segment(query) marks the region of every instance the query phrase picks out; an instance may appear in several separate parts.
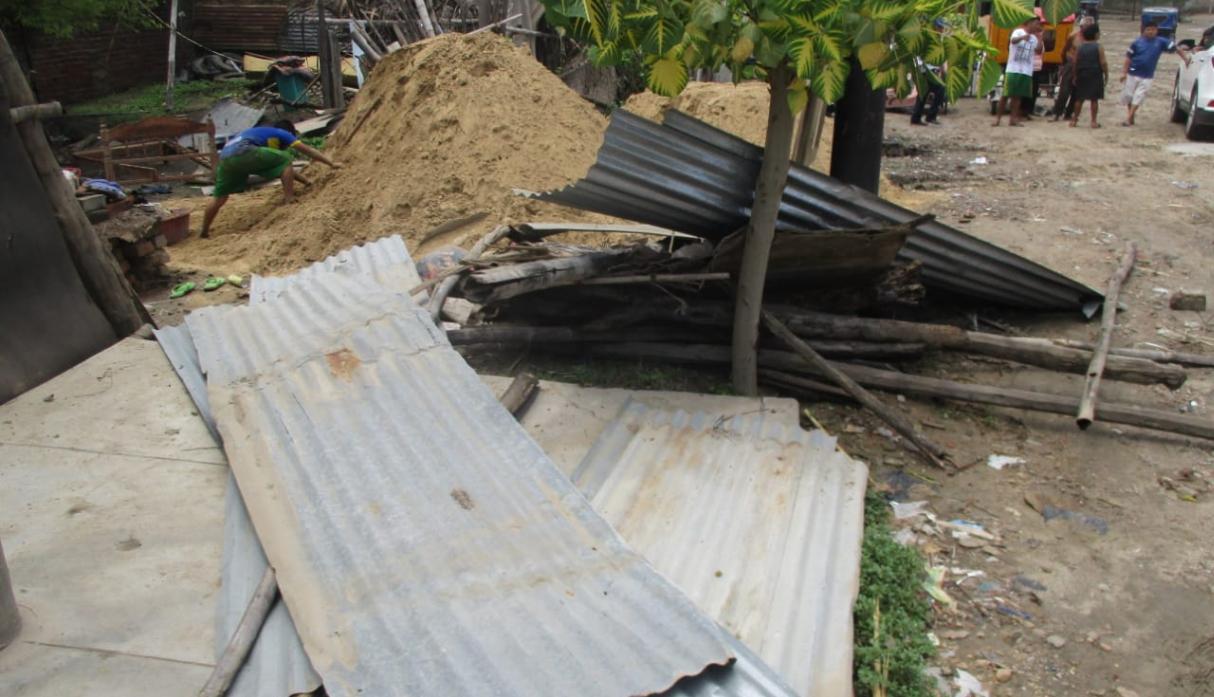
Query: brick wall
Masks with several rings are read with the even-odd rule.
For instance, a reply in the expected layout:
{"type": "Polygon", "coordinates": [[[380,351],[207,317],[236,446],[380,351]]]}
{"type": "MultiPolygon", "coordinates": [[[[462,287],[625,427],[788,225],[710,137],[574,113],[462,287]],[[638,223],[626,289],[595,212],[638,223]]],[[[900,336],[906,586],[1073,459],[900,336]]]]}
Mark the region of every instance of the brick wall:
{"type": "MultiPolygon", "coordinates": [[[[140,31],[117,30],[110,28],[64,40],[26,35],[15,48],[22,62],[30,71],[29,78],[39,101],[57,100],[65,104],[75,103],[164,79],[167,69],[168,30],[163,28],[140,31]]],[[[178,61],[182,60],[184,54],[179,52],[178,61]]]]}

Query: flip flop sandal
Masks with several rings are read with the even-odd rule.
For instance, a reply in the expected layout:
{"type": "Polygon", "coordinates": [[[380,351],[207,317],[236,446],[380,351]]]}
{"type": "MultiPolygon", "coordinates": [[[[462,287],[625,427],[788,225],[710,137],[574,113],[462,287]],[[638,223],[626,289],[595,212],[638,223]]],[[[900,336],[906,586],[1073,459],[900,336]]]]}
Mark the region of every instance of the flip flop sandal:
{"type": "Polygon", "coordinates": [[[208,292],[213,291],[226,283],[225,279],[221,277],[209,277],[205,282],[203,287],[204,291],[208,292]]]}
{"type": "Polygon", "coordinates": [[[244,280],[242,275],[236,274],[231,274],[226,279],[227,283],[238,287],[242,286],[244,280]]]}
{"type": "Polygon", "coordinates": [[[190,293],[195,290],[197,286],[194,282],[188,281],[176,285],[171,291],[169,297],[172,299],[178,299],[190,293]]]}

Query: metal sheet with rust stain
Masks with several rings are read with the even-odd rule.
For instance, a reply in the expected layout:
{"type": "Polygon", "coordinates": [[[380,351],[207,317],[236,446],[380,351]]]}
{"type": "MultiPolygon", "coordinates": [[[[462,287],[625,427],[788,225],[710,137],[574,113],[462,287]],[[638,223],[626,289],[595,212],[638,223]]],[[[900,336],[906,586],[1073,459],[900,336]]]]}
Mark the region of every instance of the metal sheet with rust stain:
{"type": "Polygon", "coordinates": [[[401,296],[354,277],[319,273],[283,291],[281,301],[234,309],[200,310],[187,319],[207,378],[210,402],[242,494],[309,656],[331,695],[379,694],[514,695],[572,694],[611,697],[662,692],[681,678],[733,659],[728,638],[611,529],[501,406],[420,309],[401,296]],[[350,352],[338,362],[349,378],[338,377],[327,354],[350,352]]]}
{"type": "Polygon", "coordinates": [[[848,697],[852,694],[852,609],[857,592],[867,467],[837,450],[835,439],[823,432],[801,430],[796,411],[755,411],[726,418],[701,413],[669,412],[630,401],[602,434],[573,475],[574,482],[623,537],[709,614],[783,676],[801,696],[848,697]]]}

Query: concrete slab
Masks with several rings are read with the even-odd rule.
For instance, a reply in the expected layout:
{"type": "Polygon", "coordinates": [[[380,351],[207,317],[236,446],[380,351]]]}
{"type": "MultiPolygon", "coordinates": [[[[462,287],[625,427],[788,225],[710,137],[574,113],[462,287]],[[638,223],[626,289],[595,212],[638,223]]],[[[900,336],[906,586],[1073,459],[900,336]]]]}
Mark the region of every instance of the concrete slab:
{"type": "Polygon", "coordinates": [[[9,697],[97,697],[101,696],[144,697],[165,697],[169,695],[192,695],[205,683],[212,667],[87,649],[63,648],[19,641],[0,653],[0,692],[9,697]]]}
{"type": "Polygon", "coordinates": [[[79,694],[165,695],[194,692],[205,680],[214,659],[215,594],[218,588],[226,465],[157,345],[129,338],[40,387],[0,407],[0,528],[24,627],[14,644],[0,653],[0,694],[63,696],[79,694]]]}
{"type": "Polygon", "coordinates": [[[157,342],[132,338],[123,341],[0,407],[0,443],[43,446],[87,452],[150,456],[167,460],[226,465],[226,459],[206,429],[157,342]]]}

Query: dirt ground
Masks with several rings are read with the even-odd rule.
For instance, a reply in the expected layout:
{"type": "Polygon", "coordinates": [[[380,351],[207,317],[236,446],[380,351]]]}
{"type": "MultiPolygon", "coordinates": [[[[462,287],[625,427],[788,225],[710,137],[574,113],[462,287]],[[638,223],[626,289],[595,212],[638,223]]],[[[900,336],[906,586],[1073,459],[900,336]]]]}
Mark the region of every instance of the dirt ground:
{"type": "MultiPolygon", "coordinates": [[[[938,666],[970,671],[995,695],[1124,695],[1194,697],[1214,694],[1214,494],[1198,483],[1195,503],[1159,484],[1188,468],[1214,478],[1214,448],[1207,442],[1100,423],[1081,433],[1070,418],[1001,409],[906,401],[928,434],[951,449],[960,465],[977,464],[951,477],[924,468],[876,432],[880,425],[854,409],[827,404],[810,407],[828,428],[842,434],[844,448],[873,462],[875,483],[902,501],[925,500],[939,519],[976,521],[999,540],[975,550],[941,538],[928,543],[935,563],[949,568],[945,588],[958,603],[954,611],[941,611],[935,633],[941,642],[938,666]],[[996,470],[985,464],[991,454],[1021,457],[1025,463],[996,470]],[[996,681],[998,668],[1011,669],[1007,683],[996,681]]],[[[1206,314],[1168,310],[1168,292],[1182,288],[1214,291],[1214,181],[1214,143],[1191,145],[1169,118],[1169,101],[1178,58],[1165,55],[1136,127],[1122,128],[1115,71],[1098,131],[1037,118],[1023,128],[991,128],[986,101],[965,99],[945,116],[941,127],[911,127],[906,115],[888,114],[886,136],[904,156],[884,160],[891,180],[933,195],[927,212],[1103,289],[1129,241],[1138,244],[1140,260],[1124,290],[1115,346],[1149,345],[1214,355],[1214,330],[1206,314]]],[[[1191,369],[1188,383],[1176,392],[1106,381],[1102,394],[1110,399],[1211,416],[1214,370],[1191,369]]],[[[1007,386],[1079,393],[1083,379],[967,359],[936,365],[941,375],[1007,386]]],[[[1071,316],[985,315],[1032,335],[1094,340],[1099,324],[1071,316]]],[[[1112,63],[1134,35],[1132,22],[1105,20],[1103,41],[1112,63]]],[[[1196,36],[1214,17],[1188,18],[1180,37],[1196,36]]]]}

